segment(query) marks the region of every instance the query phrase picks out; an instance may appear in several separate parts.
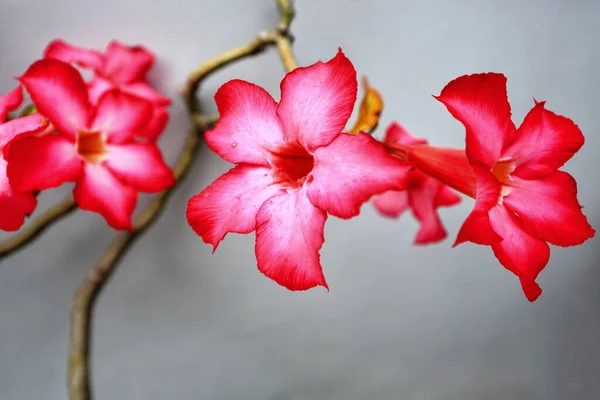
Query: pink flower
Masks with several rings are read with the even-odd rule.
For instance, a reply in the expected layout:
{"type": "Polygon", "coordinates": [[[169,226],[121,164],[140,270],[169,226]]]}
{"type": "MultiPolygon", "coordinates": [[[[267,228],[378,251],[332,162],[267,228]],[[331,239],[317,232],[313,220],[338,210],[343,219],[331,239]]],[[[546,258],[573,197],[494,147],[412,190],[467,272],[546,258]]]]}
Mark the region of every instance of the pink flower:
{"type": "Polygon", "coordinates": [[[4,96],[0,96],[0,215],[0,229],[6,231],[14,231],[19,229],[23,225],[25,218],[33,212],[37,203],[35,197],[31,191],[20,193],[15,191],[10,185],[6,173],[7,163],[3,156],[4,148],[17,136],[30,133],[34,133],[44,128],[47,123],[42,118],[39,114],[30,115],[25,117],[17,118],[5,122],[9,112],[16,110],[21,104],[23,99],[21,87],[19,86],[4,96]]]}
{"type": "Polygon", "coordinates": [[[131,229],[131,218],[137,199],[138,192],[159,192],[174,184],[173,174],[164,162],[159,149],[153,144],[136,141],[134,135],[144,129],[152,112],[152,106],[146,101],[118,90],[110,90],[102,95],[95,106],[90,104],[87,88],[80,74],[71,65],[55,60],[41,60],[34,63],[19,79],[28,91],[38,111],[50,121],[55,131],[49,134],[19,137],[12,142],[6,154],[8,165],[7,173],[12,187],[21,192],[51,188],[70,181],[75,182],[74,197],[80,208],[100,213],[107,221],[110,226],[116,229],[131,229]]]}
{"type": "Polygon", "coordinates": [[[317,286],[328,287],[320,263],[319,251],[324,241],[323,230],[328,213],[346,220],[359,214],[361,205],[375,194],[401,187],[409,165],[390,155],[381,144],[367,134],[350,135],[341,132],[351,114],[357,95],[356,73],[351,63],[340,50],[335,58],[325,63],[320,62],[305,68],[298,68],[286,76],[281,83],[281,100],[279,104],[263,89],[246,81],[234,80],[222,86],[214,96],[222,119],[205,136],[208,146],[224,159],[237,165],[188,202],[187,216],[189,224],[205,242],[216,247],[228,232],[245,233],[256,231],[255,250],[259,271],[290,290],[304,290],[317,286]]]}
{"type": "Polygon", "coordinates": [[[89,99],[95,105],[106,91],[117,88],[126,93],[140,97],[154,104],[152,116],[145,130],[139,133],[145,138],[151,141],[155,141],[163,131],[167,124],[169,116],[165,107],[171,104],[170,99],[156,92],[147,81],[146,76],[154,62],[154,55],[143,46],[127,46],[114,40],[109,43],[104,53],[97,51],[74,46],[62,40],[55,40],[49,44],[45,51],[44,58],[53,59],[75,64],[83,68],[93,70],[95,75],[88,84],[90,95],[89,99]]]}
{"type": "MultiPolygon", "coordinates": [[[[446,231],[441,222],[436,210],[443,206],[451,206],[460,202],[460,197],[447,186],[417,169],[408,170],[404,178],[407,182],[406,190],[401,191],[391,190],[374,197],[373,202],[374,207],[383,215],[392,218],[398,218],[406,209],[410,207],[415,218],[420,222],[421,226],[415,240],[415,244],[426,244],[433,243],[443,240],[447,235],[446,231]]],[[[384,137],[384,144],[407,146],[419,144],[427,144],[427,141],[413,136],[397,123],[392,123],[388,128],[384,137]]]]}
{"type": "Polygon", "coordinates": [[[545,109],[545,102],[537,102],[518,129],[513,125],[506,89],[506,79],[502,74],[488,73],[460,77],[448,84],[437,98],[446,106],[453,116],[466,126],[466,156],[452,149],[444,149],[427,146],[414,146],[409,149],[409,158],[422,170],[454,188],[476,198],[475,208],[464,223],[458,235],[455,245],[468,241],[490,246],[502,265],[519,277],[526,296],[531,302],[537,299],[542,292],[535,279],[550,259],[548,243],[559,246],[572,246],[581,244],[596,234],[582,212],[577,197],[577,184],[570,174],[557,170],[580,149],[585,140],[579,128],[570,120],[545,109]]]}

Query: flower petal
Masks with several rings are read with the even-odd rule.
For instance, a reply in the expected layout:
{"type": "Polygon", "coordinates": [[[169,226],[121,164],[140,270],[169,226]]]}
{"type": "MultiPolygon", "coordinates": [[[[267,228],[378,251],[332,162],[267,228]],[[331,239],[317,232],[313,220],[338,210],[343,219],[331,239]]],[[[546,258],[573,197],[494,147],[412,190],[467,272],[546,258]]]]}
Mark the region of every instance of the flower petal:
{"type": "Polygon", "coordinates": [[[544,242],[536,239],[525,232],[520,225],[516,217],[504,207],[500,206],[491,210],[489,214],[492,227],[503,239],[502,241],[492,244],[492,248],[496,257],[504,267],[519,277],[524,292],[528,300],[532,302],[536,300],[543,291],[535,281],[540,271],[547,265],[550,254],[549,246],[544,242]]]}
{"type": "Polygon", "coordinates": [[[25,218],[34,212],[37,202],[32,192],[18,193],[10,186],[6,173],[7,162],[0,156],[0,230],[9,231],[16,231],[23,225],[25,218]]]}
{"type": "Polygon", "coordinates": [[[108,45],[105,52],[105,61],[102,71],[102,75],[110,79],[114,82],[118,84],[128,83],[140,80],[144,80],[154,61],[154,55],[143,46],[128,46],[117,41],[113,40],[108,45]]]}
{"type": "Polygon", "coordinates": [[[17,136],[28,133],[34,133],[44,130],[48,125],[48,121],[39,114],[35,113],[27,116],[14,119],[0,124],[0,149],[7,145],[12,140],[17,136]]]}
{"type": "Polygon", "coordinates": [[[102,131],[106,135],[108,143],[122,143],[131,139],[137,132],[141,132],[146,126],[150,117],[152,116],[153,108],[149,102],[140,98],[124,93],[118,90],[111,90],[102,95],[99,100],[93,122],[91,125],[92,130],[102,131]]]}
{"type": "Polygon", "coordinates": [[[427,144],[427,141],[423,139],[414,136],[406,130],[403,126],[396,122],[392,122],[387,129],[385,133],[383,141],[386,143],[395,144],[399,144],[407,146],[412,145],[423,144],[427,144]]]}
{"type": "Polygon", "coordinates": [[[89,164],[85,164],[80,177],[76,184],[73,192],[74,198],[81,209],[99,213],[105,218],[109,226],[118,230],[132,229],[131,218],[136,205],[138,194],[134,189],[122,183],[107,169],[99,165],[89,164]]]}
{"type": "Polygon", "coordinates": [[[255,230],[256,224],[256,216],[259,209],[267,199],[272,197],[281,187],[273,183],[273,179],[268,168],[241,165],[235,167],[215,181],[203,191],[189,200],[186,215],[189,224],[196,233],[201,236],[204,242],[212,245],[214,250],[227,233],[249,233],[255,230]]]}
{"type": "Polygon", "coordinates": [[[126,84],[120,86],[120,89],[125,92],[142,98],[149,101],[153,104],[163,106],[167,106],[171,104],[171,99],[157,92],[148,82],[142,81],[135,82],[126,84]]]}
{"type": "Polygon", "coordinates": [[[131,187],[140,192],[152,193],[162,191],[170,187],[176,182],[172,170],[165,162],[158,147],[152,144],[144,143],[131,143],[120,145],[107,145],[107,157],[103,165],[110,170],[121,182],[131,187]]]}
{"type": "Polygon", "coordinates": [[[19,107],[23,99],[22,89],[21,86],[17,86],[17,87],[8,93],[0,97],[0,123],[4,122],[7,117],[9,112],[13,111],[19,107]]]}
{"type": "Polygon", "coordinates": [[[373,205],[378,212],[383,215],[390,218],[397,218],[409,207],[408,200],[408,195],[406,190],[400,191],[390,190],[378,195],[373,198],[373,205]]]}
{"type": "Polygon", "coordinates": [[[447,186],[442,184],[442,189],[438,192],[435,202],[436,207],[448,206],[452,206],[457,204],[461,202],[461,197],[457,194],[451,189],[447,186]]]}
{"type": "Polygon", "coordinates": [[[232,163],[243,163],[268,166],[269,150],[273,150],[285,144],[280,121],[276,113],[277,104],[269,94],[260,87],[251,83],[239,80],[232,80],[221,86],[215,95],[215,98],[220,115],[220,119],[212,130],[205,132],[205,139],[208,146],[216,153],[224,159],[232,163]]]}
{"type": "Polygon", "coordinates": [[[59,39],[53,41],[49,44],[44,52],[44,58],[57,60],[69,63],[73,63],[84,68],[98,71],[101,69],[103,62],[103,56],[101,52],[80,47],[74,46],[65,41],[59,39]]]}
{"type": "Polygon", "coordinates": [[[33,63],[25,73],[19,79],[28,91],[40,114],[48,118],[59,132],[74,138],[78,130],[87,128],[90,116],[91,106],[88,100],[87,87],[78,71],[70,65],[60,61],[44,59],[33,63]]]}
{"type": "Polygon", "coordinates": [[[96,105],[101,96],[107,92],[118,87],[108,80],[102,77],[95,75],[91,80],[87,82],[89,98],[92,104],[96,105]]]}
{"type": "Polygon", "coordinates": [[[169,113],[163,108],[159,106],[154,106],[152,116],[148,122],[147,127],[143,131],[139,133],[139,136],[146,139],[150,142],[156,142],[160,136],[164,131],[169,121],[169,113]]]}
{"type": "Polygon", "coordinates": [[[439,191],[441,190],[441,183],[431,178],[425,177],[419,186],[413,188],[409,188],[408,193],[408,198],[411,209],[416,218],[420,223],[420,228],[415,240],[415,244],[426,244],[438,242],[446,238],[447,233],[441,222],[435,207],[435,200],[439,191]]]}
{"type": "Polygon", "coordinates": [[[573,156],[584,145],[584,137],[581,131],[573,121],[565,117],[560,116],[544,108],[545,102],[538,102],[527,115],[512,142],[503,153],[502,157],[516,159],[516,167],[513,174],[526,179],[531,179],[546,176],[554,172],[573,156]]]}
{"type": "Polygon", "coordinates": [[[375,195],[390,190],[406,188],[407,173],[412,168],[410,164],[404,162],[388,153],[383,145],[369,135],[361,132],[357,135],[341,134],[329,145],[316,149],[314,153],[314,167],[307,181],[307,194],[312,203],[316,206],[335,216],[346,219],[359,215],[361,205],[375,195]]]}
{"type": "Polygon", "coordinates": [[[45,135],[40,137],[30,136],[25,136],[14,139],[6,151],[7,167],[7,174],[11,185],[17,192],[23,192],[53,188],[67,182],[75,181],[80,174],[82,162],[76,152],[74,143],[60,135],[45,135]]]}
{"type": "Polygon", "coordinates": [[[327,217],[325,212],[313,206],[307,197],[305,191],[301,189],[274,196],[267,200],[260,208],[256,217],[256,240],[255,251],[259,270],[265,275],[290,290],[305,290],[318,286],[328,287],[321,268],[319,251],[324,241],[324,224],[327,217]]]}
{"type": "Polygon", "coordinates": [[[537,180],[526,180],[514,177],[513,186],[509,194],[504,197],[504,204],[519,215],[525,230],[537,238],[558,246],[571,246],[578,245],[594,236],[595,232],[588,222],[577,199],[577,184],[573,177],[567,173],[558,171],[551,175],[537,180]]]}
{"type": "Polygon", "coordinates": [[[357,97],[357,85],[356,72],[351,62],[339,48],[337,55],[326,63],[318,62],[310,66],[298,68],[287,74],[281,83],[281,99],[277,112],[283,124],[285,136],[290,141],[298,140],[302,145],[310,151],[314,151],[317,147],[329,144],[344,128],[353,110],[357,97]]]}
{"type": "Polygon", "coordinates": [[[503,147],[506,140],[514,136],[516,129],[511,119],[511,111],[506,92],[506,78],[503,74],[491,73],[462,76],[448,83],[439,96],[434,97],[446,106],[449,112],[466,127],[466,152],[471,163],[479,162],[489,167],[499,159],[503,147]]]}
{"type": "Polygon", "coordinates": [[[467,218],[460,229],[453,247],[467,241],[484,245],[489,245],[498,242],[502,239],[494,230],[490,224],[489,215],[489,211],[498,204],[501,192],[501,185],[487,169],[481,165],[475,164],[474,169],[477,177],[476,192],[476,202],[473,210],[467,218]]]}

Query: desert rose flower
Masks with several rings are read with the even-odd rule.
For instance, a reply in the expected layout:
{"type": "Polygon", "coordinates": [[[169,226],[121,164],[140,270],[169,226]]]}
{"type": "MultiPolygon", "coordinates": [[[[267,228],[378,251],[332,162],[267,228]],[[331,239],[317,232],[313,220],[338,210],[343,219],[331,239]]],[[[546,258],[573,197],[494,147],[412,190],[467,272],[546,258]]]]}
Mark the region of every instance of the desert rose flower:
{"type": "MultiPolygon", "coordinates": [[[[406,172],[406,190],[401,191],[391,190],[374,197],[373,204],[377,211],[383,215],[392,218],[397,218],[405,211],[410,208],[413,214],[420,224],[420,228],[415,239],[415,244],[428,244],[438,242],[446,238],[447,234],[437,212],[437,208],[444,206],[451,206],[460,203],[460,197],[451,189],[447,186],[417,169],[406,172]]],[[[427,140],[416,138],[398,123],[392,123],[386,131],[383,141],[388,145],[405,146],[420,144],[427,144],[427,140]]]]}
{"type": "Polygon", "coordinates": [[[94,106],[90,103],[87,88],[79,72],[70,65],[61,61],[45,59],[35,62],[19,79],[30,95],[40,114],[47,118],[53,127],[50,134],[17,137],[9,146],[6,156],[8,163],[7,172],[10,183],[15,190],[22,192],[51,188],[70,181],[76,182],[73,195],[80,208],[100,213],[111,227],[118,229],[131,229],[131,217],[137,201],[138,192],[159,192],[174,184],[174,175],[164,162],[160,151],[156,145],[135,140],[134,133],[143,131],[152,112],[152,104],[142,99],[115,89],[105,92],[94,106]]]}
{"type": "Polygon", "coordinates": [[[47,46],[43,56],[48,59],[54,59],[75,64],[85,69],[93,70],[95,75],[88,83],[90,94],[89,100],[95,105],[106,91],[117,88],[126,93],[140,97],[150,102],[154,105],[151,118],[145,130],[139,133],[145,138],[154,142],[164,130],[168,122],[169,116],[165,107],[171,104],[170,99],[156,92],[148,82],[146,76],[154,62],[154,54],[142,46],[127,46],[115,40],[109,42],[104,53],[97,51],[74,46],[62,40],[55,40],[47,46]]]}
{"type": "Polygon", "coordinates": [[[259,271],[290,290],[304,290],[317,286],[328,287],[321,268],[319,251],[324,241],[323,228],[328,214],[345,219],[358,215],[362,204],[378,193],[404,187],[403,178],[410,166],[388,153],[382,145],[366,133],[352,135],[341,132],[352,112],[357,94],[356,72],[353,66],[340,50],[332,60],[297,69],[287,74],[281,83],[281,99],[278,104],[263,88],[241,80],[233,80],[222,86],[214,96],[222,119],[205,136],[208,146],[225,160],[237,165],[188,202],[187,219],[194,231],[215,248],[228,232],[249,233],[256,230],[255,250],[259,271]]]}

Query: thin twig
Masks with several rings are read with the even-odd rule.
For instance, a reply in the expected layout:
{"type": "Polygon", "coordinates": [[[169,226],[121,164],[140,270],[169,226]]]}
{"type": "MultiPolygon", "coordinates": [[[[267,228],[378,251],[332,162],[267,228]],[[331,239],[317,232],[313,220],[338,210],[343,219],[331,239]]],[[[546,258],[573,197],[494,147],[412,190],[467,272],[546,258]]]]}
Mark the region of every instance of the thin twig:
{"type": "Polygon", "coordinates": [[[28,226],[0,244],[0,260],[20,249],[34,240],[46,230],[51,225],[76,210],[77,206],[72,197],[73,196],[69,196],[48,210],[38,217],[28,226]]]}
{"type": "Polygon", "coordinates": [[[258,53],[270,45],[277,45],[284,64],[288,70],[295,68],[294,58],[289,47],[291,42],[287,30],[294,14],[290,2],[278,0],[282,13],[282,20],[278,28],[258,35],[256,39],[245,45],[233,49],[202,64],[190,74],[182,91],[194,127],[189,136],[174,169],[176,184],[169,189],[155,196],[151,203],[136,217],[133,224],[134,228],[132,232],[123,232],[117,235],[100,261],[89,273],[75,294],[71,312],[71,324],[69,354],[68,385],[70,400],[88,400],[92,398],[90,371],[90,353],[93,309],[97,297],[114,272],[117,265],[135,240],[158,219],[169,198],[188,172],[198,153],[200,136],[215,121],[216,116],[203,116],[196,94],[202,81],[215,71],[233,62],[258,53]]]}

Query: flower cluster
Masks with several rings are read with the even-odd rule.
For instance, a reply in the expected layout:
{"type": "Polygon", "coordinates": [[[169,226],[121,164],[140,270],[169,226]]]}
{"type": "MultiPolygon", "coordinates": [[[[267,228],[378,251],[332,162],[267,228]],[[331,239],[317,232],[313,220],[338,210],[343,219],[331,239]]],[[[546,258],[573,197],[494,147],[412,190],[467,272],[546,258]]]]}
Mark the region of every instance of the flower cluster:
{"type": "MultiPolygon", "coordinates": [[[[156,92],[146,80],[146,74],[153,64],[154,56],[143,47],[128,47],[115,41],[110,43],[104,53],[72,46],[63,41],[54,41],[47,48],[43,59],[34,62],[18,80],[30,96],[36,111],[31,115],[15,119],[2,124],[1,143],[3,150],[2,168],[3,202],[12,206],[2,210],[3,230],[16,230],[23,222],[23,217],[30,214],[35,207],[35,194],[45,189],[53,188],[68,182],[75,182],[73,196],[79,208],[100,213],[111,227],[118,229],[132,229],[131,217],[136,205],[139,192],[159,192],[174,184],[174,177],[155,143],[168,121],[167,107],[171,100],[156,92]],[[93,71],[94,77],[87,82],[72,64],[93,71]]],[[[21,86],[1,99],[2,109],[12,110],[19,106],[21,99],[21,86]]]]}

